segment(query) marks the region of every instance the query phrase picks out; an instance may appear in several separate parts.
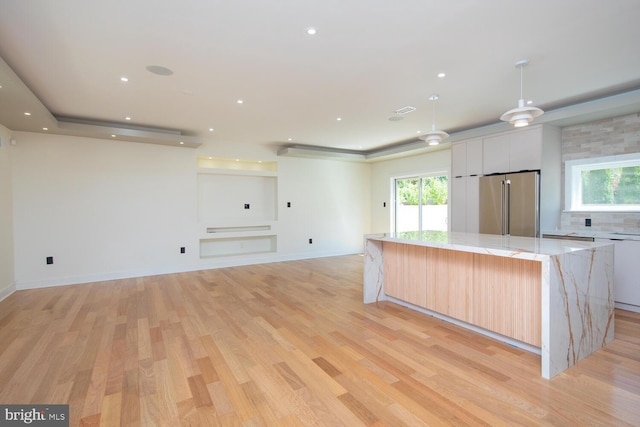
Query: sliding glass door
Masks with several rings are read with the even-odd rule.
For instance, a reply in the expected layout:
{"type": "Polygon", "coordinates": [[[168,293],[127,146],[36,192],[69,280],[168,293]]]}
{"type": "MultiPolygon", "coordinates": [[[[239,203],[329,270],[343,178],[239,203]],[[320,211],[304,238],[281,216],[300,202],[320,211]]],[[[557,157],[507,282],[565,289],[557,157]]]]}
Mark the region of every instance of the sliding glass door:
{"type": "Polygon", "coordinates": [[[394,227],[396,232],[405,231],[438,230],[447,231],[448,215],[447,203],[448,199],[448,175],[434,174],[428,175],[395,179],[394,227]]]}

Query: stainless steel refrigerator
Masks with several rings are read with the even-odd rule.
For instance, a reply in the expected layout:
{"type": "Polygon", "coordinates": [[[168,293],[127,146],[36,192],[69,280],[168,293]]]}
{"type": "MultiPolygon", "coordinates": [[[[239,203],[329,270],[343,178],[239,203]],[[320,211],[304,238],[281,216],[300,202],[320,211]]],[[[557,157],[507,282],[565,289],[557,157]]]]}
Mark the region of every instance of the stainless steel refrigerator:
{"type": "Polygon", "coordinates": [[[537,171],[479,177],[479,225],[480,233],[518,236],[539,237],[539,175],[537,171]]]}

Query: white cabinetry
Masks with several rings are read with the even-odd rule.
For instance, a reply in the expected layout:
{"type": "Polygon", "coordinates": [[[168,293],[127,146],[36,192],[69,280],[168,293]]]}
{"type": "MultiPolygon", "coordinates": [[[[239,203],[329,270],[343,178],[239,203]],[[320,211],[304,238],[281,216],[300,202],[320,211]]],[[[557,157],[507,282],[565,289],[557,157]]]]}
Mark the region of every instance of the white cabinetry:
{"type": "Polygon", "coordinates": [[[478,232],[479,184],[479,176],[498,173],[517,172],[525,170],[540,170],[540,229],[555,230],[560,222],[561,140],[559,128],[547,125],[536,125],[525,129],[518,129],[482,137],[452,143],[452,173],[450,201],[451,209],[450,215],[451,231],[478,232]]]}
{"type": "Polygon", "coordinates": [[[483,174],[489,174],[511,172],[515,172],[525,170],[539,170],[542,166],[542,150],[543,140],[541,127],[525,129],[520,129],[503,133],[493,136],[484,138],[483,143],[483,174]]]}
{"type": "Polygon", "coordinates": [[[483,140],[479,138],[478,139],[474,139],[466,141],[466,165],[467,169],[466,174],[470,176],[479,175],[483,174],[483,140]]]}
{"type": "Polygon", "coordinates": [[[466,152],[466,143],[462,142],[463,143],[454,143],[452,146],[452,164],[451,175],[454,177],[459,177],[466,176],[467,163],[466,152]]]}
{"type": "Polygon", "coordinates": [[[517,129],[485,137],[483,141],[483,175],[530,170],[540,170],[540,229],[552,230],[557,228],[560,222],[561,154],[561,137],[559,128],[547,125],[537,125],[522,129],[517,129]]]}
{"type": "Polygon", "coordinates": [[[452,145],[452,174],[450,203],[451,207],[450,224],[451,231],[470,232],[479,232],[478,219],[479,176],[482,172],[482,150],[483,142],[481,138],[457,142],[452,145]]]}
{"type": "Polygon", "coordinates": [[[455,176],[451,179],[450,198],[449,196],[450,208],[450,227],[451,231],[466,232],[466,177],[460,176],[455,176]]]}
{"type": "Polygon", "coordinates": [[[466,203],[465,216],[466,232],[473,233],[479,232],[479,176],[474,175],[472,176],[465,177],[466,185],[466,203]]]}
{"type": "Polygon", "coordinates": [[[615,243],[615,258],[614,273],[615,299],[617,307],[631,311],[640,312],[640,265],[638,261],[640,260],[640,241],[623,240],[595,239],[601,241],[615,243]]]}

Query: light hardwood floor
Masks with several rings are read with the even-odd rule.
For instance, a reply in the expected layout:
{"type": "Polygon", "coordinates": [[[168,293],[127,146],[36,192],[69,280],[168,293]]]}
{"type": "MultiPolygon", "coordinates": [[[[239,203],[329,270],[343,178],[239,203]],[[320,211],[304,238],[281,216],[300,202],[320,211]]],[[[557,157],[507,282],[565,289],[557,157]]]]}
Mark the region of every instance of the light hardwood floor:
{"type": "Polygon", "coordinates": [[[550,381],[540,378],[540,357],[391,303],[362,304],[362,256],[353,255],[139,278],[16,292],[0,304],[0,403],[69,403],[72,425],[135,426],[225,425],[242,426],[475,425],[640,426],[640,314],[616,311],[615,341],[550,381]]]}

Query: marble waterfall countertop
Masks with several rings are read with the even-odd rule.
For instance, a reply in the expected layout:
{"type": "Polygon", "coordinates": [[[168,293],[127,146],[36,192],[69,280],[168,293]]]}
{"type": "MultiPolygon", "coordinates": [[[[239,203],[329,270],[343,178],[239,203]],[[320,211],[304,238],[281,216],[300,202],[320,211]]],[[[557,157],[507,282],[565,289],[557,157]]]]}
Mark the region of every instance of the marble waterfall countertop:
{"type": "MultiPolygon", "coordinates": [[[[540,303],[541,317],[541,375],[548,380],[611,341],[614,335],[614,289],[613,285],[614,245],[611,241],[596,242],[435,231],[373,234],[365,235],[363,295],[364,303],[373,303],[382,300],[394,300],[385,294],[384,242],[390,242],[411,245],[415,245],[536,261],[541,263],[540,283],[541,287],[540,303]]],[[[411,306],[414,310],[420,307],[411,306]]]]}
{"type": "Polygon", "coordinates": [[[594,242],[509,236],[455,232],[433,231],[412,231],[408,232],[383,233],[366,235],[365,239],[394,242],[462,251],[532,260],[537,260],[551,256],[566,254],[609,244],[605,242],[594,242]]]}

